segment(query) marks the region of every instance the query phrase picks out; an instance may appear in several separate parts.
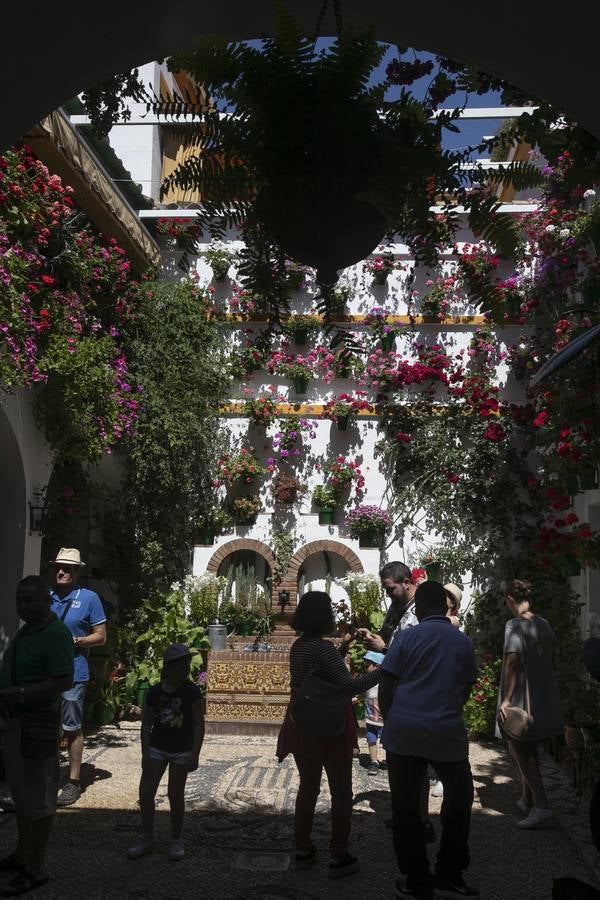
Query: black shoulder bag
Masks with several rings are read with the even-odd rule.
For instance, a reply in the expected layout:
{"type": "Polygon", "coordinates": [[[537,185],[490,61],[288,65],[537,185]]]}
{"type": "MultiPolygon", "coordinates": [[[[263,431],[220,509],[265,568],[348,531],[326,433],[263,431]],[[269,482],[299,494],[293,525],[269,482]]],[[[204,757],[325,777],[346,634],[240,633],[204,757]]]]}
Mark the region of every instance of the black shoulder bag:
{"type": "Polygon", "coordinates": [[[292,720],[307,734],[319,738],[333,738],[342,735],[346,726],[348,699],[347,686],[333,684],[317,674],[318,666],[318,658],[322,648],[319,643],[312,660],[310,671],[298,689],[290,712],[292,720]]]}

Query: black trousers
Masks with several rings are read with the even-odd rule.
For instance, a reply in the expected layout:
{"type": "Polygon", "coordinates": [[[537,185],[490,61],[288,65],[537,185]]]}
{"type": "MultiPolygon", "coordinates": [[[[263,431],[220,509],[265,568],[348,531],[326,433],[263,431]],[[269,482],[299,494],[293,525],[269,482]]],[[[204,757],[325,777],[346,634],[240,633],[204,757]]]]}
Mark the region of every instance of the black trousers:
{"type": "Polygon", "coordinates": [[[451,880],[460,879],[470,860],[468,845],[472,804],[474,795],[472,776],[468,759],[454,762],[441,762],[413,756],[400,755],[387,751],[387,766],[392,801],[393,833],[394,847],[399,869],[405,875],[411,888],[430,887],[432,880],[427,854],[424,831],[419,801],[427,773],[427,765],[431,764],[444,787],[441,812],[442,832],[436,865],[439,874],[451,880]]]}

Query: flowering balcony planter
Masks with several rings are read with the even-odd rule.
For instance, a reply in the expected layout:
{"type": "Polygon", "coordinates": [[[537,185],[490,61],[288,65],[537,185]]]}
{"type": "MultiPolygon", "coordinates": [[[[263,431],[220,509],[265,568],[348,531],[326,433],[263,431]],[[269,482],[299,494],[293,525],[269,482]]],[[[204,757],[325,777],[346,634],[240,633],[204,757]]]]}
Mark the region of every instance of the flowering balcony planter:
{"type": "Polygon", "coordinates": [[[307,377],[297,376],[293,378],[294,384],[294,390],[297,395],[306,395],[308,388],[309,380],[307,377]]]}
{"type": "Polygon", "coordinates": [[[230,261],[219,263],[212,262],[213,280],[216,282],[221,283],[227,280],[229,270],[230,266],[230,261]]]}
{"type": "Polygon", "coordinates": [[[359,538],[359,546],[362,548],[378,548],[381,546],[383,539],[383,532],[380,530],[373,530],[371,531],[365,531],[360,533],[359,538]]]}
{"type": "Polygon", "coordinates": [[[382,351],[385,352],[389,352],[393,350],[395,345],[395,334],[391,332],[381,336],[379,343],[382,351]]]}
{"type": "Polygon", "coordinates": [[[336,424],[339,431],[347,431],[349,423],[350,417],[349,415],[338,415],[336,418],[336,424]]]}
{"type": "Polygon", "coordinates": [[[332,525],[334,519],[335,509],[331,508],[320,508],[318,512],[319,518],[319,525],[332,525]]]}

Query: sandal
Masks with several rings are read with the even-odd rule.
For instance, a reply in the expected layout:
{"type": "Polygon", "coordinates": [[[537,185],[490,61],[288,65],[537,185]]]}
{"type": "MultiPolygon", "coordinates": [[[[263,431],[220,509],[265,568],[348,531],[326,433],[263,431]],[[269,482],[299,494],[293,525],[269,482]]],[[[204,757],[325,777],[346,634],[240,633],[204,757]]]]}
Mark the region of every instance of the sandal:
{"type": "Polygon", "coordinates": [[[5,886],[0,891],[0,896],[5,897],[12,897],[22,895],[45,885],[50,881],[47,875],[41,878],[37,878],[23,869],[5,886]]]}
{"type": "Polygon", "coordinates": [[[317,862],[317,847],[313,846],[309,851],[300,852],[296,852],[295,857],[295,867],[296,871],[301,871],[307,869],[317,862]]]}
{"type": "Polygon", "coordinates": [[[14,853],[7,856],[0,859],[0,872],[23,872],[25,867],[16,860],[14,853]]]}

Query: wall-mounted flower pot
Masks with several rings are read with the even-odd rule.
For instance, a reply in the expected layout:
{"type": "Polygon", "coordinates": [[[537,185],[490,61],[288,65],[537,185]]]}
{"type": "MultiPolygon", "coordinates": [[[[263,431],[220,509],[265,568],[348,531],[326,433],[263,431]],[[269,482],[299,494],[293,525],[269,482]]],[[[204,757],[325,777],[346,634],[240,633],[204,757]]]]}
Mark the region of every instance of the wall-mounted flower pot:
{"type": "Polygon", "coordinates": [[[388,352],[392,351],[395,345],[395,337],[394,333],[390,332],[382,335],[379,340],[380,347],[383,352],[388,352]]]}
{"type": "Polygon", "coordinates": [[[293,335],[295,343],[298,345],[304,345],[307,343],[309,332],[309,328],[301,328],[294,331],[293,335]]]}
{"type": "Polygon", "coordinates": [[[349,415],[338,415],[336,418],[336,424],[339,431],[347,431],[350,417],[349,415]]]}
{"type": "Polygon", "coordinates": [[[385,271],[377,271],[373,273],[373,280],[374,284],[381,286],[386,284],[389,272],[385,271]]]}
{"type": "Polygon", "coordinates": [[[567,577],[578,577],[581,573],[581,566],[575,556],[571,554],[567,554],[565,557],[565,561],[564,570],[567,577]]]}
{"type": "Polygon", "coordinates": [[[210,528],[206,527],[199,530],[198,541],[199,545],[212,546],[214,543],[215,532],[210,528]]]}
{"type": "Polygon", "coordinates": [[[220,283],[224,282],[227,278],[230,264],[224,265],[214,265],[214,263],[212,267],[213,273],[213,280],[220,283]]]}
{"type": "Polygon", "coordinates": [[[595,490],[598,486],[598,473],[596,468],[588,468],[590,469],[585,469],[578,473],[578,478],[579,488],[581,491],[590,490],[595,490]]]}
{"type": "Polygon", "coordinates": [[[507,315],[511,318],[515,318],[519,317],[520,313],[521,300],[517,297],[508,297],[505,302],[505,306],[507,315]]]}
{"type": "Polygon", "coordinates": [[[256,524],[257,518],[257,513],[249,516],[243,517],[236,519],[236,524],[240,526],[251,526],[256,524]]]}
{"type": "Polygon", "coordinates": [[[308,388],[309,379],[302,377],[294,377],[294,390],[297,395],[306,395],[308,388]]]}
{"type": "Polygon", "coordinates": [[[137,690],[136,694],[135,705],[143,709],[146,699],[146,697],[150,688],[150,684],[147,682],[139,682],[137,686],[137,690]]]}
{"type": "Polygon", "coordinates": [[[359,546],[363,548],[377,548],[381,546],[382,540],[382,531],[374,530],[372,531],[363,532],[359,534],[359,546]]]}
{"type": "Polygon", "coordinates": [[[332,525],[334,517],[335,511],[333,508],[319,508],[319,525],[332,525]]]}

